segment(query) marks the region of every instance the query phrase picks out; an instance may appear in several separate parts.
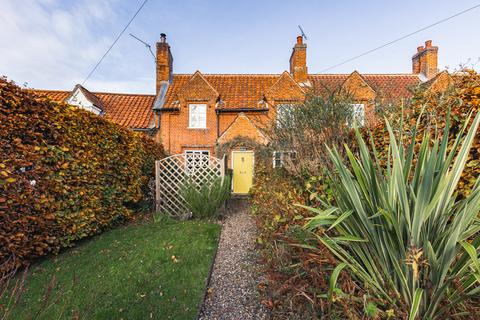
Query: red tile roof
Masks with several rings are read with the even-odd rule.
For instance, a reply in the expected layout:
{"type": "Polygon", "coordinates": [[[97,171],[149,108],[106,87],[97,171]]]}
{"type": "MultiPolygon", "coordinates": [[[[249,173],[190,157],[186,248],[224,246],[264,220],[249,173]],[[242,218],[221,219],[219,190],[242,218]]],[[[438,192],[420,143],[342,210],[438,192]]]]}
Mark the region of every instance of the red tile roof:
{"type": "MultiPolygon", "coordinates": [[[[219,94],[224,104],[223,108],[229,109],[246,108],[259,108],[258,103],[263,97],[270,87],[280,78],[281,74],[204,74],[205,78],[219,94]]],[[[420,83],[418,75],[410,74],[361,74],[365,80],[379,96],[390,100],[411,97],[410,88],[420,83]]],[[[338,91],[350,74],[311,74],[308,78],[312,84],[312,89],[314,93],[324,95],[338,91]]],[[[178,99],[176,95],[192,76],[191,74],[180,74],[173,77],[173,81],[168,90],[163,108],[173,108],[178,107],[176,103],[178,99]]]]}
{"type": "MultiPolygon", "coordinates": [[[[92,92],[102,104],[105,112],[105,118],[106,118],[120,125],[133,129],[150,128],[153,123],[153,104],[155,97],[154,95],[132,94],[106,93],[102,92],[92,92]]],[[[45,95],[55,101],[65,101],[70,95],[72,91],[42,90],[36,90],[31,90],[39,95],[45,95]]]]}
{"type": "MultiPolygon", "coordinates": [[[[360,74],[376,93],[379,96],[389,100],[404,98],[409,98],[412,94],[410,89],[420,83],[418,75],[412,74],[360,74]]],[[[312,74],[308,76],[312,84],[312,86],[315,93],[321,95],[325,95],[339,90],[344,82],[351,74],[312,74]]]]}
{"type": "MultiPolygon", "coordinates": [[[[223,103],[222,109],[251,109],[261,108],[265,106],[259,103],[267,92],[276,82],[282,74],[207,74],[202,75],[214,89],[218,92],[223,103]]],[[[128,94],[93,92],[94,96],[101,102],[105,110],[105,117],[118,124],[131,128],[150,128],[153,122],[153,105],[156,95],[128,94]]],[[[420,83],[418,76],[413,74],[361,74],[365,80],[379,96],[390,100],[411,97],[410,88],[420,83]]],[[[350,74],[310,74],[309,78],[314,93],[322,95],[338,91],[350,74]]],[[[175,74],[166,94],[165,102],[161,109],[178,108],[177,94],[191,78],[193,74],[175,74]]],[[[38,94],[45,95],[56,101],[65,101],[70,95],[71,91],[41,90],[32,90],[38,94]]]]}
{"type": "MultiPolygon", "coordinates": [[[[258,103],[270,87],[277,81],[280,76],[279,74],[203,74],[204,77],[219,94],[224,104],[223,108],[231,109],[244,108],[256,108],[258,103]]],[[[177,107],[176,103],[177,97],[176,95],[181,89],[191,78],[193,74],[178,74],[173,76],[173,81],[168,90],[165,102],[163,108],[172,108],[177,107]]]]}

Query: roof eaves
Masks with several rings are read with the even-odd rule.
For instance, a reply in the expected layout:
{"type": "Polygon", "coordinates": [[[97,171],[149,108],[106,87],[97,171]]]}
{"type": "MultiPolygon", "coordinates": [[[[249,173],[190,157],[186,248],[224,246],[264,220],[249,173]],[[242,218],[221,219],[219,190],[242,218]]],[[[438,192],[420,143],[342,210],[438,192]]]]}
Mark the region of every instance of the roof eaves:
{"type": "Polygon", "coordinates": [[[269,111],[269,109],[267,108],[221,108],[219,109],[215,109],[220,113],[227,113],[244,112],[262,112],[269,111]]]}
{"type": "Polygon", "coordinates": [[[161,108],[157,110],[161,112],[175,111],[179,111],[181,109],[177,107],[170,107],[168,108],[161,108]]]}

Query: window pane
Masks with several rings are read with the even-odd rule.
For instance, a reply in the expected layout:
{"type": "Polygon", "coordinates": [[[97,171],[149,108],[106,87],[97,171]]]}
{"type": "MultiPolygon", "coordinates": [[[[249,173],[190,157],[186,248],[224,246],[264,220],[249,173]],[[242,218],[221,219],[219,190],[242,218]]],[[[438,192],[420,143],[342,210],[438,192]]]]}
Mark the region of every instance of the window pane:
{"type": "Polygon", "coordinates": [[[363,104],[352,104],[352,121],[358,126],[364,126],[365,122],[365,105],[363,104]]]}
{"type": "Polygon", "coordinates": [[[210,162],[209,155],[209,150],[185,150],[186,159],[186,168],[188,173],[190,174],[194,174],[196,170],[208,167],[210,162]]]}
{"type": "Polygon", "coordinates": [[[282,167],[282,152],[279,152],[277,151],[273,153],[273,168],[282,167]]]}
{"type": "Polygon", "coordinates": [[[292,119],[291,115],[291,111],[294,105],[290,104],[280,104],[276,106],[277,110],[276,118],[277,126],[284,126],[291,125],[292,119]]]}
{"type": "Polygon", "coordinates": [[[190,104],[189,107],[189,127],[192,128],[206,128],[206,105],[204,104],[190,104]]]}

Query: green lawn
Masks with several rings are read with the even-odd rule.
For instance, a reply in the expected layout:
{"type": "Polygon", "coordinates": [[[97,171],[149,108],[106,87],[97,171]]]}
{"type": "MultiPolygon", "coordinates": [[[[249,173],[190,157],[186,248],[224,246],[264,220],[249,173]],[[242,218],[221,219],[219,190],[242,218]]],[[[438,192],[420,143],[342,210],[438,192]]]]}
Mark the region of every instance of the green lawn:
{"type": "Polygon", "coordinates": [[[13,319],[195,319],[202,297],[206,280],[216,247],[220,229],[216,224],[198,221],[187,221],[179,222],[170,221],[122,227],[102,234],[60,255],[54,260],[47,260],[31,268],[26,284],[26,291],[10,316],[13,319]]]}

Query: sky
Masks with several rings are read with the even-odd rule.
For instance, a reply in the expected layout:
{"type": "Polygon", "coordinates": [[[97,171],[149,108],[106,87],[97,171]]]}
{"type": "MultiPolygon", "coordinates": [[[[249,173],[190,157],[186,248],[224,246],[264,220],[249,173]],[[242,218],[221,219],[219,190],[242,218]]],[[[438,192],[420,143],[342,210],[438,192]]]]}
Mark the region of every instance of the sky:
{"type": "MultiPolygon", "coordinates": [[[[174,59],[174,73],[192,73],[198,70],[204,73],[280,73],[289,68],[289,58],[301,25],[307,36],[307,62],[309,73],[316,73],[338,63],[480,3],[480,1],[422,0],[387,1],[383,0],[325,0],[321,1],[251,0],[234,1],[218,0],[149,0],[142,10],[85,85],[90,91],[136,93],[155,93],[155,71],[154,60],[145,46],[128,35],[132,33],[155,47],[161,32],[166,33],[174,59]]],[[[78,83],[82,82],[130,19],[144,0],[0,0],[0,74],[20,85],[40,89],[71,90],[78,83]]],[[[425,40],[431,39],[439,48],[439,68],[455,70],[462,64],[479,69],[480,45],[478,34],[480,27],[480,7],[460,16],[334,69],[327,73],[350,73],[355,70],[364,73],[411,73],[411,57],[425,40]]]]}

